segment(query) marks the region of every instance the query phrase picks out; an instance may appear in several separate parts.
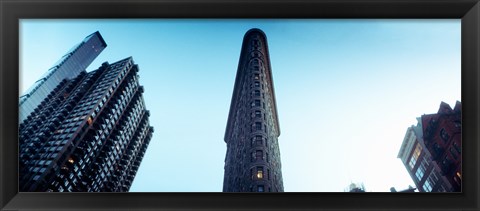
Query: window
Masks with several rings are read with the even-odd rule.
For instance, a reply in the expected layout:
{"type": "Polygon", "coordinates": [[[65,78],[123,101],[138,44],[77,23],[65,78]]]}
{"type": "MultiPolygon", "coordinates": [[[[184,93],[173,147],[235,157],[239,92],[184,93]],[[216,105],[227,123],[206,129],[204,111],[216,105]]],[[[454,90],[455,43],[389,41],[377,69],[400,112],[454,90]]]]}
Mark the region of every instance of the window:
{"type": "Polygon", "coordinates": [[[260,97],[261,95],[259,90],[254,90],[254,96],[260,97]]]}
{"type": "Polygon", "coordinates": [[[426,170],[426,166],[424,165],[426,165],[423,161],[422,164],[417,170],[415,174],[417,178],[418,181],[421,181],[423,176],[424,176],[425,170],[426,170]]]}
{"type": "Polygon", "coordinates": [[[441,137],[442,139],[445,143],[448,142],[449,136],[445,129],[443,127],[440,132],[441,137]]]}
{"type": "Polygon", "coordinates": [[[452,163],[450,159],[449,160],[448,156],[445,156],[443,161],[442,162],[443,166],[446,168],[450,167],[451,163],[452,163]]]}
{"type": "Polygon", "coordinates": [[[253,104],[252,103],[252,107],[255,106],[256,107],[260,107],[261,102],[259,101],[261,100],[255,100],[253,104]]]}
{"type": "Polygon", "coordinates": [[[255,143],[257,146],[261,146],[262,144],[262,136],[256,136],[255,139],[255,143]]]}
{"type": "Polygon", "coordinates": [[[455,150],[451,147],[450,146],[449,150],[451,154],[454,159],[458,159],[458,156],[455,150]]]}
{"type": "Polygon", "coordinates": [[[426,181],[425,182],[423,186],[424,191],[427,192],[431,192],[432,188],[432,186],[428,180],[426,181]]]}
{"type": "Polygon", "coordinates": [[[446,192],[446,190],[444,186],[442,185],[440,185],[437,191],[438,192],[446,192]]]}
{"type": "Polygon", "coordinates": [[[258,179],[263,179],[264,175],[263,174],[263,167],[257,167],[257,174],[256,175],[258,179]]]}
{"type": "Polygon", "coordinates": [[[259,185],[258,188],[258,192],[264,192],[264,186],[263,185],[259,185]]]}
{"type": "Polygon", "coordinates": [[[460,128],[461,127],[461,123],[462,122],[458,121],[453,122],[455,123],[455,127],[460,128]]]}
{"type": "Polygon", "coordinates": [[[458,153],[459,154],[461,154],[461,147],[455,142],[454,141],[453,146],[458,153]]]}
{"type": "Polygon", "coordinates": [[[438,143],[434,143],[434,146],[433,146],[435,154],[438,155],[442,154],[443,152],[442,146],[441,148],[440,145],[438,143]]]}
{"type": "Polygon", "coordinates": [[[255,88],[256,87],[260,87],[260,82],[256,81],[254,83],[255,88]]]}
{"type": "Polygon", "coordinates": [[[260,79],[260,75],[258,74],[254,74],[254,78],[255,80],[259,80],[260,79]]]}
{"type": "Polygon", "coordinates": [[[256,156],[255,155],[256,159],[257,160],[263,160],[263,152],[261,150],[257,150],[255,154],[256,156]]]}
{"type": "Polygon", "coordinates": [[[255,110],[255,117],[260,118],[261,118],[261,111],[257,110],[256,112],[255,110]]]}
{"type": "Polygon", "coordinates": [[[420,144],[417,144],[414,152],[410,160],[409,165],[411,169],[413,169],[419,156],[420,156],[422,148],[420,144]]]}
{"type": "Polygon", "coordinates": [[[92,117],[90,115],[87,120],[87,123],[90,125],[92,125],[93,121],[92,117]]]}
{"type": "Polygon", "coordinates": [[[429,176],[425,182],[423,186],[424,191],[429,192],[431,192],[433,188],[438,181],[438,178],[435,172],[433,171],[432,171],[429,176]]]}
{"type": "Polygon", "coordinates": [[[258,130],[262,130],[262,126],[261,122],[255,122],[255,129],[258,130]]]}

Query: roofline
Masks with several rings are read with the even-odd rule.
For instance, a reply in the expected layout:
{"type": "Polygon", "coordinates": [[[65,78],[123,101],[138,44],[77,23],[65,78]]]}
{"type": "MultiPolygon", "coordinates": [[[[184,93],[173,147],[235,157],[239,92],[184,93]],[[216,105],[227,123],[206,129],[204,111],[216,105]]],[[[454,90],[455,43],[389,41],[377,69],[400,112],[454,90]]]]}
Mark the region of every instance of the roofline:
{"type": "Polygon", "coordinates": [[[105,41],[103,37],[100,33],[101,32],[97,31],[91,34],[86,37],[87,38],[91,36],[95,35],[99,38],[100,42],[105,46],[103,47],[107,47],[107,43],[105,41]]]}
{"type": "Polygon", "coordinates": [[[278,113],[276,104],[276,100],[274,88],[274,83],[272,77],[271,65],[270,61],[268,43],[266,35],[261,29],[256,28],[252,28],[246,32],[243,38],[240,56],[238,65],[233,93],[232,95],[230,107],[225,134],[224,136],[224,140],[226,143],[227,138],[231,131],[230,128],[230,119],[233,118],[233,109],[236,104],[236,96],[238,95],[240,83],[242,78],[241,72],[243,71],[245,64],[245,55],[247,50],[248,42],[247,42],[251,34],[255,33],[259,33],[264,40],[265,46],[265,52],[266,52],[265,56],[266,60],[267,70],[269,70],[268,79],[270,80],[269,87],[272,93],[273,108],[274,112],[275,126],[279,137],[280,133],[280,129],[278,117],[278,113]]]}

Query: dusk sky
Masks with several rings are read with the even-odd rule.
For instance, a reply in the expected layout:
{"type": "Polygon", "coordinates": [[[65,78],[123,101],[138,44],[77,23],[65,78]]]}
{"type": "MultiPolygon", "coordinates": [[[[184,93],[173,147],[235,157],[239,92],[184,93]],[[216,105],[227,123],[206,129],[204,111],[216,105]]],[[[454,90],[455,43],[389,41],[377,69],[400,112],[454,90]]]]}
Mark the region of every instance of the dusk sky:
{"type": "Polygon", "coordinates": [[[223,141],[243,37],[250,28],[260,28],[267,35],[281,134],[279,138],[284,186],[286,192],[342,192],[352,182],[363,183],[367,191],[389,192],[390,186],[400,190],[414,184],[397,155],[408,127],[417,123],[415,118],[425,114],[436,113],[442,101],[454,106],[456,101],[461,101],[461,74],[460,19],[410,20],[364,20],[236,19],[156,19],[116,20],[22,19],[20,23],[20,95],[30,86],[71,48],[93,32],[100,31],[108,46],[86,71],[97,69],[105,60],[111,63],[131,56],[139,66],[140,84],[145,87],[144,97],[147,109],[151,112],[150,124],[156,129],[130,191],[136,192],[222,192],[226,145],[223,141]]]}

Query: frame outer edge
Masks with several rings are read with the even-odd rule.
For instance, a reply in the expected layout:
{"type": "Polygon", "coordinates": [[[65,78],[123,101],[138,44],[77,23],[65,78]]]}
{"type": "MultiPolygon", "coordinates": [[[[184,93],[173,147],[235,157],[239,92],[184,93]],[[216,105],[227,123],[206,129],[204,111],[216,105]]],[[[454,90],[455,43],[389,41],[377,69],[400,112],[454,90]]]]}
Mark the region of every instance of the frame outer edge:
{"type": "MultiPolygon", "coordinates": [[[[3,141],[0,141],[0,190],[2,190],[0,196],[0,209],[3,209],[7,196],[5,195],[4,186],[4,170],[3,166],[5,166],[5,157],[3,152],[4,150],[3,141]]],[[[3,94],[1,90],[5,89],[3,87],[0,89],[0,140],[4,139],[3,138],[3,127],[1,127],[2,124],[3,126],[3,94]]],[[[4,65],[3,64],[3,58],[4,52],[3,54],[4,49],[2,48],[1,47],[0,54],[0,85],[3,84],[4,77],[3,74],[4,65]]],[[[0,32],[3,32],[4,19],[3,5],[3,1],[0,1],[0,32]]],[[[0,46],[4,46],[3,43],[3,36],[0,36],[0,46]]]]}
{"type": "Polygon", "coordinates": [[[0,53],[0,159],[0,210],[17,210],[17,208],[8,208],[11,203],[18,195],[18,174],[17,167],[18,161],[17,152],[18,146],[16,141],[18,128],[17,123],[12,124],[12,120],[18,119],[17,112],[11,112],[18,110],[18,100],[13,93],[18,93],[18,80],[9,80],[13,74],[18,77],[18,61],[10,60],[9,54],[19,54],[18,42],[7,42],[10,40],[16,40],[15,37],[18,37],[18,18],[15,12],[17,8],[12,3],[5,0],[0,0],[0,44],[1,48],[0,53]],[[16,30],[6,30],[12,28],[16,30]],[[7,103],[9,102],[17,102],[15,103],[7,103]]]}
{"type": "Polygon", "coordinates": [[[462,165],[464,181],[468,181],[469,187],[462,187],[464,193],[468,192],[465,199],[473,204],[466,205],[470,208],[464,210],[480,210],[478,197],[480,177],[478,177],[480,170],[478,167],[480,158],[479,132],[478,128],[472,127],[472,124],[476,126],[480,125],[480,84],[478,83],[480,79],[480,4],[478,1],[462,18],[461,38],[462,58],[461,62],[462,70],[462,101],[467,101],[461,105],[466,107],[466,112],[462,113],[462,121],[468,122],[464,132],[462,134],[469,138],[475,139],[468,142],[471,146],[467,149],[463,146],[463,158],[474,158],[469,162],[464,162],[462,165]],[[476,178],[468,177],[475,174],[476,178]],[[467,171],[475,171],[473,174],[467,171]],[[468,75],[464,73],[469,71],[468,75]]]}
{"type": "MultiPolygon", "coordinates": [[[[18,67],[18,61],[8,61],[4,60],[5,56],[8,52],[13,53],[18,53],[18,49],[13,48],[18,47],[18,43],[6,42],[17,36],[18,38],[18,26],[16,31],[5,31],[2,29],[11,29],[11,26],[7,27],[4,25],[11,25],[16,17],[15,12],[8,11],[9,6],[12,6],[12,1],[8,1],[0,0],[0,44],[1,48],[0,55],[0,152],[0,210],[16,210],[15,203],[15,199],[22,198],[17,190],[11,188],[18,183],[12,184],[9,179],[12,179],[12,173],[6,168],[7,164],[15,161],[16,152],[8,152],[7,149],[15,149],[19,146],[14,146],[10,141],[6,142],[5,140],[11,140],[13,131],[18,128],[16,124],[12,125],[4,124],[9,122],[10,118],[17,114],[5,113],[12,110],[3,102],[10,100],[19,100],[10,96],[7,100],[7,88],[11,87],[19,82],[8,81],[6,75],[12,75],[6,73],[5,67],[18,67]]],[[[480,4],[477,2],[465,15],[462,19],[462,23],[469,26],[461,29],[462,35],[462,54],[469,52],[470,57],[466,58],[462,57],[462,68],[469,68],[473,72],[467,75],[462,73],[462,90],[471,89],[468,93],[462,94],[462,99],[470,102],[467,110],[473,112],[463,116],[468,122],[478,126],[479,120],[480,101],[479,96],[480,84],[477,84],[480,78],[480,60],[479,56],[480,50],[480,4]],[[467,38],[469,44],[467,47],[464,42],[467,38]],[[463,36],[468,32],[470,33],[468,37],[463,36]]],[[[468,127],[469,137],[476,139],[472,143],[470,152],[474,152],[474,154],[468,154],[469,158],[477,159],[472,163],[468,164],[464,162],[464,169],[468,171],[467,166],[470,167],[470,171],[474,171],[477,176],[480,171],[478,167],[478,160],[480,159],[478,142],[480,134],[475,127],[468,127]]],[[[469,192],[467,201],[470,202],[464,210],[479,210],[478,193],[473,193],[469,192]]],[[[479,177],[475,178],[469,178],[465,175],[470,185],[474,185],[478,190],[479,177]]],[[[474,187],[469,189],[473,191],[474,187]]],[[[44,210],[44,208],[38,208],[44,210]]]]}

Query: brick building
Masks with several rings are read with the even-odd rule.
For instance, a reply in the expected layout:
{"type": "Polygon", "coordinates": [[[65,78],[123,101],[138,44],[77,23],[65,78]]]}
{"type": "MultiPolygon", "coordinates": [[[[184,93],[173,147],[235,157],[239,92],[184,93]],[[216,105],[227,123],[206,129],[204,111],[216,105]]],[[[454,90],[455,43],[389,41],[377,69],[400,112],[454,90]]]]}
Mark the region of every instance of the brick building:
{"type": "Polygon", "coordinates": [[[457,101],[454,110],[447,104],[442,102],[438,111],[436,114],[423,115],[417,119],[418,122],[416,126],[412,126],[408,128],[398,156],[402,161],[415,184],[419,192],[457,192],[461,191],[461,103],[457,101]]]}
{"type": "Polygon", "coordinates": [[[442,175],[446,177],[448,181],[452,186],[452,191],[461,191],[462,170],[461,167],[462,160],[461,151],[461,104],[458,100],[453,110],[448,104],[442,102],[440,108],[437,114],[423,115],[422,118],[423,131],[424,135],[423,140],[427,149],[431,154],[433,162],[437,164],[440,168],[442,175]]]}

